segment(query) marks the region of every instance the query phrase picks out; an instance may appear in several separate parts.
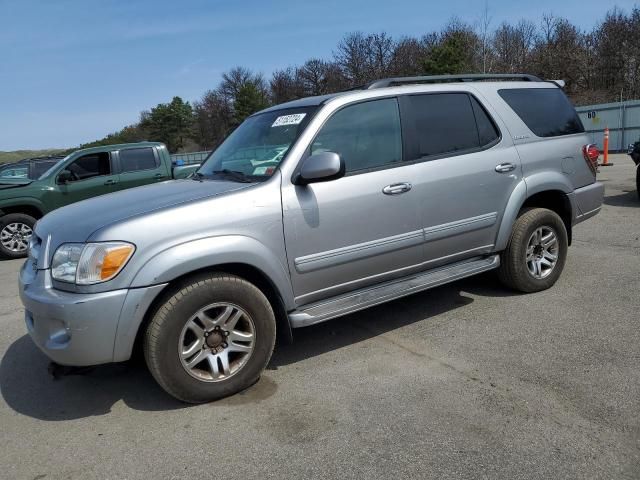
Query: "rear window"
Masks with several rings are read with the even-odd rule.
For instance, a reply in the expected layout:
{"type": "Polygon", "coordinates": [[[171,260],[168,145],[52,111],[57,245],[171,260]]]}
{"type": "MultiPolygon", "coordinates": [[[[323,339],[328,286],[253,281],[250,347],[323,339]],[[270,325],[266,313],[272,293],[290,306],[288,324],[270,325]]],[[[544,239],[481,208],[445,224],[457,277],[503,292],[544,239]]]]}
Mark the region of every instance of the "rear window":
{"type": "Polygon", "coordinates": [[[563,92],[558,88],[548,88],[541,89],[529,88],[527,89],[503,89],[498,91],[499,94],[524,122],[534,134],[540,137],[552,137],[585,132],[584,128],[573,106],[563,92]]]}

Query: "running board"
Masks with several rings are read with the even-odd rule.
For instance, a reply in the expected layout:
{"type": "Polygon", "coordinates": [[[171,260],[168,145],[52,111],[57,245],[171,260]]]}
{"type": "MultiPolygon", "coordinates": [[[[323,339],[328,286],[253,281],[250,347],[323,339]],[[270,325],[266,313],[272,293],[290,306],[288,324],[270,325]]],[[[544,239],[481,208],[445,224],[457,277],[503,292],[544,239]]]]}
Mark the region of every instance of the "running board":
{"type": "Polygon", "coordinates": [[[483,272],[497,268],[500,263],[499,255],[494,255],[489,257],[464,261],[411,276],[377,285],[305,306],[301,309],[289,313],[289,320],[292,328],[298,328],[318,323],[386,302],[483,272]]]}

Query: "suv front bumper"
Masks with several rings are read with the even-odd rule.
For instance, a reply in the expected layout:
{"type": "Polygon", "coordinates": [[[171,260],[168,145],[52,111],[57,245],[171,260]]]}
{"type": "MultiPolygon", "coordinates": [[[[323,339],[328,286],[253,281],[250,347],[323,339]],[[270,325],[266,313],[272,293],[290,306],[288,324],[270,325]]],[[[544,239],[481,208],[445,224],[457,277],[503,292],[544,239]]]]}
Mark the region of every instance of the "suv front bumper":
{"type": "Polygon", "coordinates": [[[27,260],[20,271],[19,284],[19,294],[25,309],[25,321],[28,332],[35,343],[51,360],[62,365],[75,366],[87,366],[126,360],[130,357],[137,330],[149,305],[164,285],[135,289],[124,289],[106,292],[84,294],[61,291],[53,288],[49,270],[34,270],[31,260],[27,260]]]}

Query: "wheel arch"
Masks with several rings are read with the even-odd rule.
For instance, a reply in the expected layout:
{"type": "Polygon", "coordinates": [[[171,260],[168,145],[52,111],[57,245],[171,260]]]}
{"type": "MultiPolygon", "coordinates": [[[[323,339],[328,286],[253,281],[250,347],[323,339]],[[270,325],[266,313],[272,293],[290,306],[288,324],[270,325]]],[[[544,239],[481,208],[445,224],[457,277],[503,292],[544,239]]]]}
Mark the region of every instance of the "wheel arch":
{"type": "MultiPolygon", "coordinates": [[[[141,356],[143,337],[147,326],[158,309],[176,292],[185,286],[193,278],[204,274],[223,273],[234,275],[244,279],[256,286],[266,296],[273,308],[276,320],[276,331],[278,342],[288,344],[293,341],[292,330],[288,318],[285,304],[277,288],[269,277],[263,272],[254,266],[246,263],[223,263],[207,266],[181,275],[170,281],[155,297],[146,310],[139,324],[136,328],[135,339],[130,348],[130,356],[141,356]]],[[[120,347],[116,351],[123,351],[120,347]]]]}
{"type": "Polygon", "coordinates": [[[292,342],[292,333],[287,314],[293,303],[293,294],[287,270],[270,250],[255,239],[241,236],[222,236],[203,239],[174,246],[155,255],[146,261],[138,270],[130,284],[130,288],[135,288],[166,284],[155,296],[141,318],[120,318],[118,329],[119,333],[114,350],[118,359],[126,357],[139,346],[140,336],[156,310],[161,304],[192,277],[206,273],[226,273],[236,275],[256,285],[265,295],[271,304],[275,314],[278,340],[284,343],[292,342]],[[135,340],[131,342],[132,335],[135,340]]]}
{"type": "Polygon", "coordinates": [[[553,176],[544,175],[533,179],[520,182],[513,191],[504,212],[496,240],[496,251],[500,251],[506,248],[514,223],[521,211],[525,208],[546,208],[555,212],[561,217],[567,231],[569,246],[572,241],[572,230],[573,208],[568,195],[573,189],[568,183],[567,179],[561,175],[553,176]]]}
{"type": "Polygon", "coordinates": [[[0,216],[4,216],[9,214],[18,213],[29,215],[37,219],[42,218],[44,214],[41,208],[35,205],[29,204],[22,204],[20,205],[14,205],[4,206],[0,207],[0,216]]]}

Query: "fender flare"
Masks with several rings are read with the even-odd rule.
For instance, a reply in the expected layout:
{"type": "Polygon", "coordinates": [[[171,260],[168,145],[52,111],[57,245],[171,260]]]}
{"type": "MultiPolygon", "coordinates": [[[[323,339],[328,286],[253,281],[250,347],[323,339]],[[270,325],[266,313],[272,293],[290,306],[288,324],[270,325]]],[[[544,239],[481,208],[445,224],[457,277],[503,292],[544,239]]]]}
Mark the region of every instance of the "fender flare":
{"type": "Polygon", "coordinates": [[[4,210],[9,208],[13,210],[22,207],[26,207],[34,209],[39,212],[40,216],[44,216],[45,212],[44,205],[40,201],[35,198],[29,197],[19,197],[6,201],[0,202],[0,216],[4,216],[8,213],[4,210]]]}
{"type": "Polygon", "coordinates": [[[528,198],[540,192],[553,190],[568,194],[573,191],[573,187],[565,176],[558,172],[540,172],[521,179],[512,192],[507,203],[499,228],[495,244],[495,251],[501,251],[505,249],[511,234],[512,228],[522,207],[528,198]]]}
{"type": "Polygon", "coordinates": [[[288,271],[276,254],[263,244],[255,239],[247,236],[237,235],[220,236],[204,238],[172,246],[156,254],[145,262],[135,275],[129,287],[133,288],[168,283],[184,275],[204,269],[226,264],[242,264],[255,268],[268,278],[279,295],[287,309],[293,308],[294,302],[293,292],[288,271]]]}

